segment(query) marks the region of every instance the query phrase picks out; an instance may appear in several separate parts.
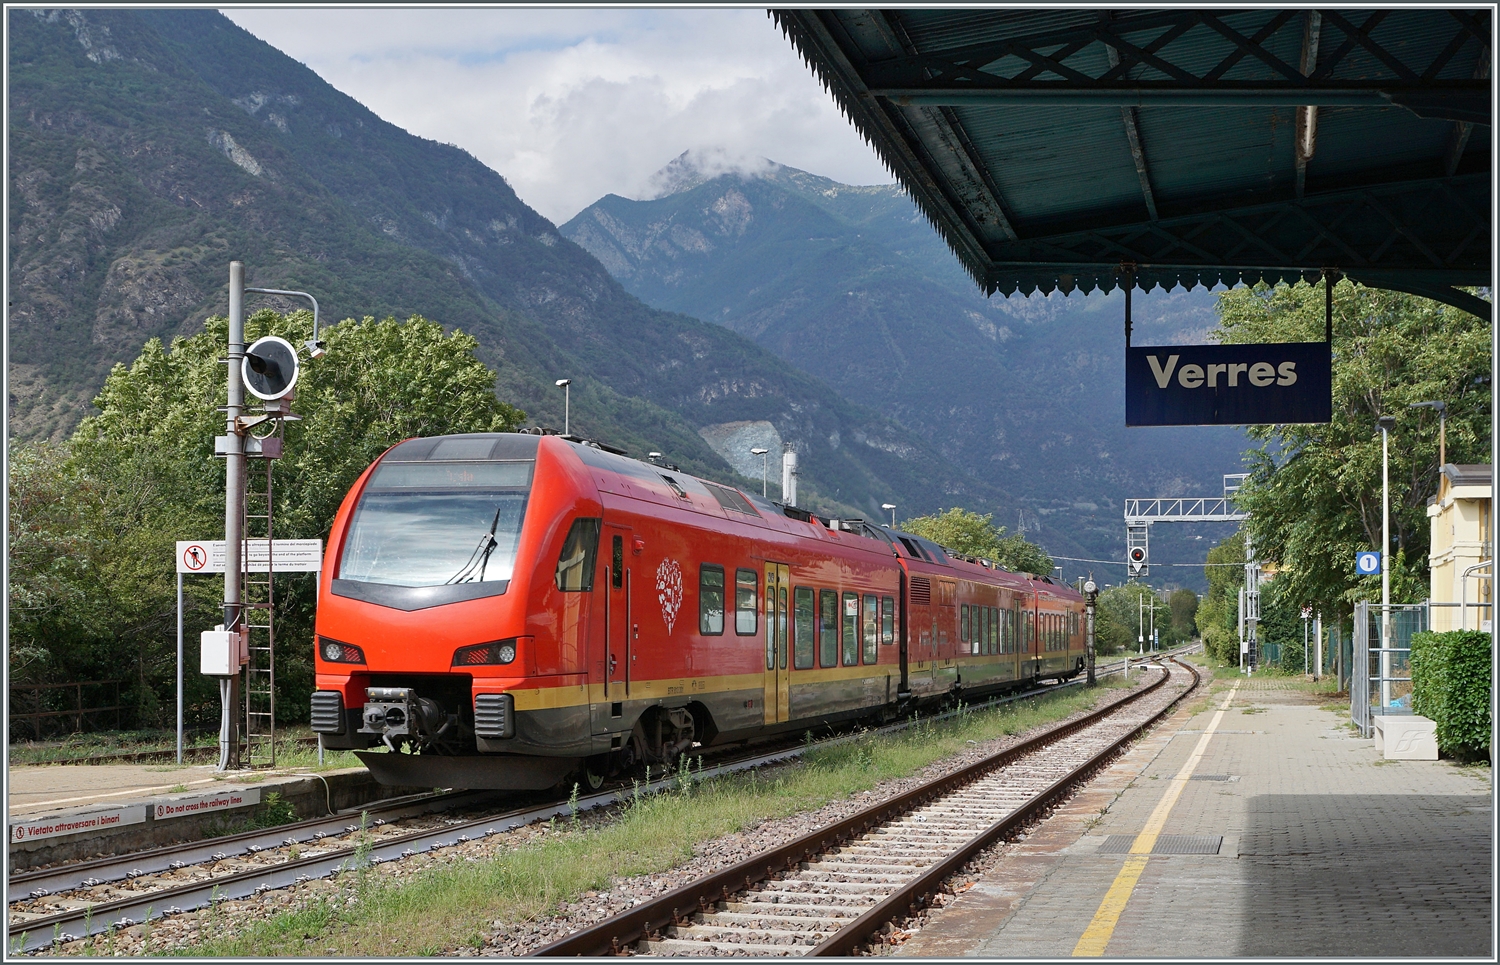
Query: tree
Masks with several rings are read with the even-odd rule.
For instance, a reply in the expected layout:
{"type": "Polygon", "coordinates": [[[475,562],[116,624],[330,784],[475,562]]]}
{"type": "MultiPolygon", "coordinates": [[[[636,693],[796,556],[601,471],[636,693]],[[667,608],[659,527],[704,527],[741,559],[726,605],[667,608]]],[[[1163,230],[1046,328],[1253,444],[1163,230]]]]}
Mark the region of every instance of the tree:
{"type": "Polygon", "coordinates": [[[1146,649],[1150,650],[1150,607],[1154,604],[1157,608],[1156,626],[1162,646],[1170,646],[1174,641],[1171,631],[1168,605],[1152,588],[1142,583],[1129,583],[1124,585],[1107,588],[1099,594],[1096,604],[1096,648],[1099,653],[1135,653],[1142,642],[1139,638],[1144,635],[1146,649]]]}
{"type": "MultiPolygon", "coordinates": [[[[1334,319],[1333,421],[1326,425],[1265,425],[1249,429],[1263,445],[1250,453],[1253,472],[1238,497],[1258,558],[1280,564],[1281,593],[1301,605],[1312,605],[1327,616],[1348,612],[1352,600],[1379,597],[1379,577],[1355,577],[1353,563],[1355,551],[1381,545],[1381,441],[1375,422],[1383,414],[1397,419],[1390,446],[1392,600],[1407,601],[1426,597],[1429,526],[1424,507],[1436,490],[1439,469],[1437,419],[1432,410],[1408,408],[1414,401],[1441,400],[1447,404],[1447,461],[1487,462],[1491,415],[1488,390],[1490,325],[1458,309],[1413,296],[1343,283],[1335,286],[1334,319]]],[[[1322,340],[1324,333],[1324,295],[1321,286],[1243,287],[1219,294],[1219,340],[1228,343],[1322,340]]]]}
{"type": "MultiPolygon", "coordinates": [[[[45,651],[44,665],[131,680],[129,699],[141,724],[162,723],[173,682],[175,604],[174,541],[222,533],[224,470],[213,454],[214,436],[224,433],[225,374],[221,359],[227,340],[227,320],[211,317],[198,335],[173,340],[170,351],[153,338],[131,366],[116,365],[95,401],[100,413],[84,420],[70,441],[66,458],[39,450],[25,455],[27,471],[11,480],[13,529],[20,511],[29,543],[11,578],[24,606],[48,617],[27,622],[29,610],[21,610],[26,646],[45,651]],[[47,547],[75,544],[89,551],[80,557],[87,584],[79,594],[79,577],[46,569],[47,547]],[[56,475],[56,507],[45,508],[49,472],[56,475]],[[70,635],[50,637],[40,632],[46,626],[71,626],[70,635]]],[[[476,358],[474,338],[414,315],[409,320],[348,320],[324,330],[329,352],[322,358],[304,362],[292,408],[303,418],[286,426],[285,457],[273,465],[276,538],[326,538],[341,500],[361,472],[384,450],[408,437],[459,432],[514,430],[525,416],[494,396],[495,374],[476,358]]],[[[278,715],[303,717],[312,683],[311,637],[316,585],[304,575],[277,577],[278,715]]],[[[247,341],[271,333],[300,345],[310,334],[311,314],[259,311],[246,322],[247,341]]],[[[187,638],[219,621],[220,581],[190,580],[187,638]]],[[[188,674],[189,696],[211,707],[217,698],[195,674],[188,674]]]]}
{"type": "Polygon", "coordinates": [[[1180,588],[1170,594],[1167,601],[1170,607],[1173,633],[1176,640],[1185,642],[1196,637],[1196,626],[1195,619],[1199,604],[1199,596],[1190,589],[1180,588]]]}
{"type": "Polygon", "coordinates": [[[1205,571],[1209,588],[1195,615],[1198,630],[1209,656],[1226,663],[1237,663],[1239,658],[1239,638],[1238,623],[1239,591],[1244,585],[1244,548],[1243,533],[1236,532],[1209,549],[1205,571]]]}
{"type": "Polygon", "coordinates": [[[1051,575],[1054,562],[1042,549],[1018,534],[1007,536],[1005,527],[992,525],[993,514],[980,514],[955,507],[936,514],[911,518],[902,522],[901,529],[928,539],[960,555],[988,559],[1014,572],[1051,575]]]}

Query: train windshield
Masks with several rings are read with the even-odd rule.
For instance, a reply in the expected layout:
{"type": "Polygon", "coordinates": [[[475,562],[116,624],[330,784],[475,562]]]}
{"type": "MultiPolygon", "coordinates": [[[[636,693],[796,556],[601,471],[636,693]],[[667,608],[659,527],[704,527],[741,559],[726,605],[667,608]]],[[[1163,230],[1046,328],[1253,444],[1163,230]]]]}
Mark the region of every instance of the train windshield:
{"type": "Polygon", "coordinates": [[[380,465],[361,496],[345,545],[338,574],[341,580],[413,587],[502,582],[511,578],[534,465],[532,461],[501,462],[393,462],[380,465]]]}

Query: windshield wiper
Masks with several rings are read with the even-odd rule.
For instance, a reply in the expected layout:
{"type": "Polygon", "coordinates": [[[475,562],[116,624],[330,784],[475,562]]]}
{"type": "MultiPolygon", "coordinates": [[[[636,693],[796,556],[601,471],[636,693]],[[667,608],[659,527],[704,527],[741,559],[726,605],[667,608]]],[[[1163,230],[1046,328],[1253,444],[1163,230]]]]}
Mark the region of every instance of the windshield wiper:
{"type": "Polygon", "coordinates": [[[498,525],[498,520],[502,507],[498,505],[489,531],[482,536],[479,543],[463,567],[452,577],[445,581],[445,585],[474,581],[474,567],[479,566],[478,580],[482,582],[488,559],[498,542],[494,535],[498,525]]]}

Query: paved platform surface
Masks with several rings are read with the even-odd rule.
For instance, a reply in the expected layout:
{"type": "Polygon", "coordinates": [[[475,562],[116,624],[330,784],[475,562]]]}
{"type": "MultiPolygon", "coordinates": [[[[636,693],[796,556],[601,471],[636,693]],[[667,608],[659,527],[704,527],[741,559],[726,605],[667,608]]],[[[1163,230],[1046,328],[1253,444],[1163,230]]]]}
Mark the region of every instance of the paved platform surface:
{"type": "Polygon", "coordinates": [[[997,866],[900,948],[901,956],[1050,958],[1101,955],[1111,958],[1283,957],[1287,956],[1491,958],[1493,813],[1489,768],[1462,768],[1447,762],[1387,762],[1344,724],[1348,716],[1321,707],[1332,699],[1289,688],[1272,677],[1242,681],[1206,743],[1202,737],[1229,694],[1229,682],[1217,682],[1210,702],[1194,699],[1001,859],[997,866]],[[1221,837],[1216,854],[1161,854],[1163,846],[1206,846],[1221,837]],[[1151,844],[1142,834],[1154,820],[1157,854],[1108,853],[1151,844]]]}
{"type": "Polygon", "coordinates": [[[79,811],[99,807],[110,807],[158,797],[185,790],[212,790],[221,785],[243,786],[233,780],[233,776],[216,778],[214,765],[111,764],[107,765],[70,765],[12,766],[8,772],[7,793],[8,812],[11,818],[55,810],[79,811]]]}

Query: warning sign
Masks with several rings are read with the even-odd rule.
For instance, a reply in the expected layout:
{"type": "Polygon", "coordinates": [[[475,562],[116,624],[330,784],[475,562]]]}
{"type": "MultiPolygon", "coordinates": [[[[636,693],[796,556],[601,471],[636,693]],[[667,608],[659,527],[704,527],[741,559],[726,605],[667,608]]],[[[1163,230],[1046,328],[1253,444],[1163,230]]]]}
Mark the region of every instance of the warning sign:
{"type": "MultiPolygon", "coordinates": [[[[273,557],[270,561],[270,569],[282,573],[305,572],[320,572],[322,563],[323,545],[321,539],[291,540],[274,540],[269,553],[266,539],[250,539],[245,541],[242,563],[245,572],[268,572],[268,556],[273,557]]],[[[222,540],[197,540],[193,541],[177,541],[177,572],[187,574],[201,573],[210,574],[223,573],[226,569],[226,542],[222,540]]]]}
{"type": "Polygon", "coordinates": [[[235,789],[187,798],[176,798],[154,804],[154,817],[158,820],[182,817],[217,811],[224,811],[259,804],[261,799],[261,792],[259,788],[235,789]]]}
{"type": "Polygon", "coordinates": [[[10,834],[10,842],[17,843],[85,832],[95,832],[114,827],[145,823],[147,807],[139,805],[125,807],[79,814],[52,815],[37,819],[12,823],[10,834]]]}

